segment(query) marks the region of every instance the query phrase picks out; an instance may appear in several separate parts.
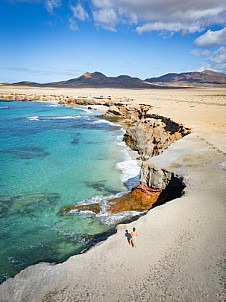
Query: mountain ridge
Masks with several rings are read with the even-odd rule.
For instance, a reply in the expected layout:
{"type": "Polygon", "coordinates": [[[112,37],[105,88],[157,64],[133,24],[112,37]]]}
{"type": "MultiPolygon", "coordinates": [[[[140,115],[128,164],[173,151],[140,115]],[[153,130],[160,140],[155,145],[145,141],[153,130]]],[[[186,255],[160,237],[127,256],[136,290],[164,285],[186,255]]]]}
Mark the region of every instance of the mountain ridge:
{"type": "Polygon", "coordinates": [[[151,83],[157,83],[161,84],[165,83],[167,84],[171,83],[184,82],[190,84],[226,84],[226,74],[212,71],[213,70],[205,70],[201,72],[196,72],[176,73],[169,73],[159,77],[148,78],[144,81],[151,83]]]}
{"type": "Polygon", "coordinates": [[[176,83],[185,85],[198,84],[213,84],[211,85],[220,84],[226,84],[226,74],[222,73],[218,73],[210,70],[206,70],[201,72],[174,73],[169,73],[159,77],[148,78],[144,80],[142,80],[137,77],[133,77],[126,75],[120,75],[116,77],[108,77],[100,72],[96,72],[92,73],[87,72],[82,75],[78,77],[63,81],[52,82],[48,83],[40,83],[25,81],[14,83],[8,85],[15,85],[37,87],[81,88],[131,88],[135,89],[144,88],[169,88],[176,84],[176,83]]]}

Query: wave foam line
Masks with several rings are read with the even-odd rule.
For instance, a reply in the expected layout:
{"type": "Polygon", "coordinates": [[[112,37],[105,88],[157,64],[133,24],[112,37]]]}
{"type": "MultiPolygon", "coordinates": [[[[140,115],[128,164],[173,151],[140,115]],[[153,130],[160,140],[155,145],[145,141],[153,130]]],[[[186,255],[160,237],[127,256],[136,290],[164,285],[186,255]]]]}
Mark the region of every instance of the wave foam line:
{"type": "Polygon", "coordinates": [[[138,164],[137,160],[131,158],[130,154],[129,153],[130,150],[123,141],[119,141],[117,144],[121,147],[121,150],[120,150],[123,154],[124,160],[120,162],[119,162],[115,165],[116,169],[123,171],[120,177],[121,180],[129,190],[130,190],[135,187],[139,184],[140,168],[138,164]]]}
{"type": "Polygon", "coordinates": [[[28,120],[45,121],[44,120],[50,121],[53,120],[58,120],[73,119],[81,118],[81,116],[60,116],[46,117],[42,116],[44,117],[40,116],[42,117],[36,116],[32,117],[27,117],[28,120]]]}

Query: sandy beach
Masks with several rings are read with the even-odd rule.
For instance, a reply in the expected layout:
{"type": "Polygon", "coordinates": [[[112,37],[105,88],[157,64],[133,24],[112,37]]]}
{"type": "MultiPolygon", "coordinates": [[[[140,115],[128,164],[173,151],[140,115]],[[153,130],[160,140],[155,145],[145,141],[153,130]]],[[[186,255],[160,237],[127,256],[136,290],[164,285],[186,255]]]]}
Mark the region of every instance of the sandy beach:
{"type": "Polygon", "coordinates": [[[66,262],[59,264],[40,263],[27,268],[14,277],[9,279],[0,286],[0,302],[28,301],[39,302],[72,301],[112,302],[121,301],[187,301],[201,301],[206,302],[225,301],[226,297],[224,290],[224,268],[225,252],[224,241],[226,233],[225,222],[225,181],[226,161],[225,157],[226,147],[225,137],[226,131],[226,88],[219,88],[211,87],[164,90],[153,89],[145,90],[97,89],[65,89],[18,87],[0,86],[0,93],[9,94],[64,95],[76,97],[81,96],[96,95],[111,96],[112,101],[130,102],[134,104],[150,104],[153,114],[164,116],[191,128],[191,133],[170,145],[161,155],[151,158],[150,162],[155,165],[184,176],[186,184],[185,192],[183,196],[151,210],[145,215],[130,224],[117,226],[117,233],[85,253],[70,257],[66,262]],[[135,226],[138,233],[136,248],[132,248],[128,243],[125,234],[127,229],[130,233],[135,226]]]}

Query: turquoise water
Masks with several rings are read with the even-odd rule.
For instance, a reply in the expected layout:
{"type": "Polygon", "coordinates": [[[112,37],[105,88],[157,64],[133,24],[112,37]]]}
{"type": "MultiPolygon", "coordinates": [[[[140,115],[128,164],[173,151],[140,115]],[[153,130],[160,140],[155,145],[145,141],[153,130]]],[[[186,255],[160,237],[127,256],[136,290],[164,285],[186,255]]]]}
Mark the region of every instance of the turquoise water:
{"type": "Polygon", "coordinates": [[[121,128],[105,120],[96,117],[99,112],[77,107],[57,105],[42,103],[13,101],[13,102],[0,102],[0,249],[0,282],[14,275],[27,266],[43,261],[56,262],[62,262],[72,255],[80,252],[91,244],[99,235],[112,229],[115,223],[123,219],[125,215],[111,216],[104,211],[106,200],[126,191],[123,181],[138,173],[137,166],[131,159],[122,141],[123,132],[121,128]],[[102,206],[103,211],[98,215],[88,212],[62,216],[57,213],[66,206],[88,203],[99,202],[102,206]],[[132,167],[132,174],[128,167],[132,167]]]}

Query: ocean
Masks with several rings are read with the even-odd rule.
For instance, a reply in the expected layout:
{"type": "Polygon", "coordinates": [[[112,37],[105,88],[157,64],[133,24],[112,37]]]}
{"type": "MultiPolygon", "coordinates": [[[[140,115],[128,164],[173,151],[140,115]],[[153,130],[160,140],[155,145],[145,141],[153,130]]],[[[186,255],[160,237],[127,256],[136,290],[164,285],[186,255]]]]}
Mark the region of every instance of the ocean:
{"type": "Polygon", "coordinates": [[[41,262],[62,262],[72,255],[78,254],[113,232],[116,224],[137,214],[125,212],[117,214],[110,214],[106,212],[106,203],[108,199],[119,196],[135,186],[139,172],[139,167],[136,160],[131,157],[131,153],[122,140],[124,131],[120,126],[98,117],[103,112],[76,106],[69,106],[47,103],[13,101],[13,102],[0,102],[0,260],[0,282],[12,277],[27,266],[41,262]],[[89,212],[73,212],[69,215],[59,215],[59,211],[65,207],[75,205],[86,204],[95,202],[101,203],[101,213],[97,214],[89,212]]]}

